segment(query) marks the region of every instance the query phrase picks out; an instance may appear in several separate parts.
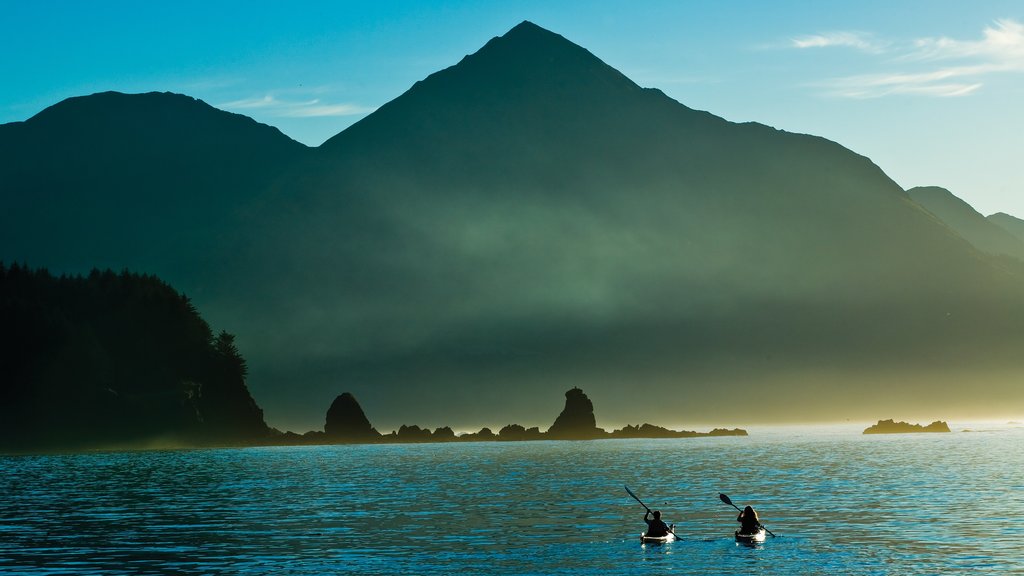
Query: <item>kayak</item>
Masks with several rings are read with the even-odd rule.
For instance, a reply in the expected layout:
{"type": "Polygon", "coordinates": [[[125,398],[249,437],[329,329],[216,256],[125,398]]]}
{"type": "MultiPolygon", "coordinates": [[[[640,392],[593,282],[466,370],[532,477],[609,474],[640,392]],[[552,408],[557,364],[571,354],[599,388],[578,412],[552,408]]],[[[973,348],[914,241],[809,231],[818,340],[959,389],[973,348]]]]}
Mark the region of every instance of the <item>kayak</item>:
{"type": "Polygon", "coordinates": [[[766,531],[763,529],[759,529],[756,533],[750,534],[742,534],[738,531],[735,532],[735,538],[737,542],[752,544],[764,542],[766,538],[766,531]]]}
{"type": "Polygon", "coordinates": [[[656,543],[661,544],[673,542],[679,539],[672,533],[667,534],[663,536],[647,536],[645,532],[645,534],[641,534],[641,543],[656,543]]]}

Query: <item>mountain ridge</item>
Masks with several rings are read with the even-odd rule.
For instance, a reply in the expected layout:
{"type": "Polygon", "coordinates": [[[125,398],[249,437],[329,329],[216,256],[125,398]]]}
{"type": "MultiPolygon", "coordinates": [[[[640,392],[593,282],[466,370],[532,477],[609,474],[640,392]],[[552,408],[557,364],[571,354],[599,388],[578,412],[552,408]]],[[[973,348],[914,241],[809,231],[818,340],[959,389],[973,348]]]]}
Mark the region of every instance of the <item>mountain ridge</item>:
{"type": "Polygon", "coordinates": [[[986,218],[1019,239],[1024,241],[1024,220],[1015,216],[1001,212],[987,216],[986,218]]]}
{"type": "Polygon", "coordinates": [[[999,225],[999,219],[993,220],[983,216],[967,203],[945,188],[933,186],[911,188],[907,192],[910,197],[967,240],[980,251],[996,255],[1006,255],[1024,261],[1024,241],[999,225]]]}

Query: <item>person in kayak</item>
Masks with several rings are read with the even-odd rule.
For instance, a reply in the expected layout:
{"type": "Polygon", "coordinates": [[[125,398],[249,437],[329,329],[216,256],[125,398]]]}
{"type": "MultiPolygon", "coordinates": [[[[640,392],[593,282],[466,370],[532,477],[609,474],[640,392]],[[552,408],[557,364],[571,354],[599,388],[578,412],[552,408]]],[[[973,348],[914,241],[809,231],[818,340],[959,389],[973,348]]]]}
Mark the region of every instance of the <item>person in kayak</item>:
{"type": "Polygon", "coordinates": [[[661,520],[661,512],[658,510],[652,511],[648,509],[644,516],[644,520],[648,527],[645,535],[651,537],[660,537],[665,536],[672,532],[671,528],[661,520]],[[653,513],[653,519],[649,518],[653,513]]]}
{"type": "Polygon", "coordinates": [[[746,506],[742,512],[737,516],[737,521],[741,523],[740,534],[756,534],[759,530],[761,526],[757,513],[751,506],[746,506]]]}

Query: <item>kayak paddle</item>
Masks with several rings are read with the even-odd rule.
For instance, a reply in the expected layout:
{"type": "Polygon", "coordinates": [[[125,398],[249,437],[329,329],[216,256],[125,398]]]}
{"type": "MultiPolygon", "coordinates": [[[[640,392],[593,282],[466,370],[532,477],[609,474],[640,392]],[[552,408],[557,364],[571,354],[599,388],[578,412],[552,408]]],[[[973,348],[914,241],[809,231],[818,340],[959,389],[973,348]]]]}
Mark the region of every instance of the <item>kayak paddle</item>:
{"type": "MultiPolygon", "coordinates": [[[[652,513],[652,510],[637,497],[628,487],[629,486],[624,486],[626,492],[640,504],[648,513],[652,513]]],[[[673,528],[669,525],[669,532],[678,538],[675,533],[673,528]]]]}
{"type": "MultiPolygon", "coordinates": [[[[737,506],[736,506],[726,494],[719,493],[719,497],[722,502],[729,505],[733,507],[742,513],[744,511],[737,506]]],[[[758,525],[773,537],[777,536],[769,530],[762,524],[758,521],[758,525]]]]}

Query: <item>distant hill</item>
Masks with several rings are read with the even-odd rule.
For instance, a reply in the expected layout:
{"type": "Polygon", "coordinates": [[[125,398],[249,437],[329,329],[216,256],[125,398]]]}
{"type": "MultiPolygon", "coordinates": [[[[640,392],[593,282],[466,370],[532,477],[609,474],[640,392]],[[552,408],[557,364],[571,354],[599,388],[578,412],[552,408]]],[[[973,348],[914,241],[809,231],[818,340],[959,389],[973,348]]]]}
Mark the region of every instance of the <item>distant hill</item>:
{"type": "Polygon", "coordinates": [[[0,423],[0,450],[32,450],[261,441],[269,433],[260,410],[245,385],[246,366],[229,333],[221,332],[216,338],[189,301],[152,276],[94,271],[86,277],[55,277],[43,270],[0,265],[0,423]]]}
{"type": "Polygon", "coordinates": [[[973,245],[979,250],[991,254],[1001,254],[1024,260],[1024,239],[1013,234],[999,222],[1011,222],[1012,217],[988,219],[976,211],[968,204],[942,187],[913,187],[907,191],[908,195],[973,245]]]}
{"type": "MultiPolygon", "coordinates": [[[[974,410],[993,397],[1024,400],[1017,380],[1024,341],[1024,278],[1018,269],[981,252],[913,199],[868,159],[821,137],[788,133],[755,123],[737,124],[685,106],[654,89],[642,88],[580,46],[526,21],[449,68],[436,72],[316,149],[304,149],[271,129],[181,96],[149,95],[182,103],[178,126],[215,118],[224,124],[193,131],[150,129],[130,146],[138,162],[109,160],[118,137],[86,164],[105,163],[99,174],[32,142],[25,127],[0,126],[1,148],[25,165],[45,165],[62,179],[38,186],[22,172],[0,172],[4,200],[24,204],[0,248],[5,259],[30,258],[55,268],[147,260],[199,303],[211,318],[236,330],[250,360],[252,389],[279,428],[307,429],[320,425],[322,405],[343,385],[371,408],[388,403],[388,429],[413,419],[470,429],[483,415],[532,426],[550,423],[556,414],[537,414],[536,403],[579,384],[606,410],[602,422],[644,421],[714,423],[871,416],[898,403],[933,413],[938,406],[974,410]],[[220,160],[236,146],[263,160],[220,160]],[[150,205],[149,200],[187,195],[186,209],[174,202],[150,205]],[[162,185],[172,175],[190,175],[186,186],[162,185]],[[162,170],[169,158],[198,169],[162,170]],[[207,138],[230,138],[231,145],[206,146],[207,138]],[[193,233],[191,209],[206,223],[193,233]],[[62,190],[45,208],[37,198],[62,190]]],[[[137,124],[153,128],[160,107],[147,106],[137,124]]]]}
{"type": "Polygon", "coordinates": [[[1005,213],[995,213],[987,217],[988,220],[1005,230],[1018,239],[1024,242],[1024,220],[1005,213]]]}
{"type": "Polygon", "coordinates": [[[224,243],[245,234],[245,212],[273,177],[306,149],[275,129],[241,115],[221,111],[193,98],[169,93],[125,94],[108,92],[64,100],[23,122],[0,125],[0,171],[5,209],[0,212],[0,259],[46,263],[52,269],[87,271],[94,266],[151,270],[199,282],[197,269],[215,273],[216,266],[203,266],[215,253],[232,251],[224,243]]]}

